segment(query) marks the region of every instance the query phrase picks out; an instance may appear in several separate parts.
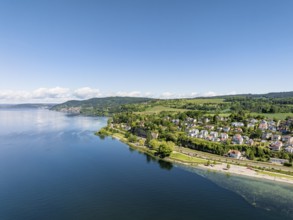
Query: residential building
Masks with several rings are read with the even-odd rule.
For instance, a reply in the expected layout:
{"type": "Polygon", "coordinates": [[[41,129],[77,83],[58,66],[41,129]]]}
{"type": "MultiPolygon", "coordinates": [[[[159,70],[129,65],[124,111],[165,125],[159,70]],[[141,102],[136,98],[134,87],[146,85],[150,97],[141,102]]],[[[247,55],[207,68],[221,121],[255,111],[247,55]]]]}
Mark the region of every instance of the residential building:
{"type": "Polygon", "coordinates": [[[243,144],[244,139],[243,138],[240,134],[237,134],[233,136],[232,141],[234,144],[243,144]]]}
{"type": "Polygon", "coordinates": [[[232,158],[239,159],[240,159],[241,155],[240,151],[236,150],[231,150],[228,152],[228,156],[232,158]]]}
{"type": "Polygon", "coordinates": [[[270,150],[276,151],[280,151],[283,145],[284,144],[280,141],[276,141],[272,143],[270,148],[272,149],[270,150]]]}
{"type": "Polygon", "coordinates": [[[272,141],[277,141],[281,140],[281,135],[276,135],[278,134],[272,136],[272,141]]]}

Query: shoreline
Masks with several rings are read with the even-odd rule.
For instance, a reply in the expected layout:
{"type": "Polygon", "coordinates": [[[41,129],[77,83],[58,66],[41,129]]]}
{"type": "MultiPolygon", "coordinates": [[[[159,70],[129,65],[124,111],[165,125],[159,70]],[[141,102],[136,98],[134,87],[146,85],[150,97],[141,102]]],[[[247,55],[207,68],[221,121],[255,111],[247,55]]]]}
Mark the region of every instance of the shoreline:
{"type": "MultiPolygon", "coordinates": [[[[109,136],[121,142],[127,144],[131,148],[140,152],[145,153],[154,158],[179,165],[183,165],[190,168],[203,169],[209,171],[217,172],[229,175],[234,175],[247,177],[262,180],[268,180],[274,182],[284,183],[288,184],[293,185],[293,176],[266,171],[255,169],[249,167],[241,166],[229,163],[230,167],[231,168],[227,169],[227,163],[219,163],[207,166],[201,163],[181,161],[180,160],[168,157],[164,158],[159,158],[151,153],[149,149],[144,146],[140,146],[129,142],[125,139],[118,136],[114,134],[110,134],[109,136]]],[[[194,158],[201,159],[201,158],[193,156],[189,158],[194,158]]],[[[173,151],[173,153],[182,154],[177,151],[173,151]]]]}

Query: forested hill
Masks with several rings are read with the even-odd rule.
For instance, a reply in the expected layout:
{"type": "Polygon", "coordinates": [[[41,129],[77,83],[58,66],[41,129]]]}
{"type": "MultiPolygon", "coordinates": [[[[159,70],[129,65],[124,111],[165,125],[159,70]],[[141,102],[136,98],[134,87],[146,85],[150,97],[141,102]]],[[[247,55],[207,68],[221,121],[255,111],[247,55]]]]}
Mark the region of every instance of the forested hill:
{"type": "Polygon", "coordinates": [[[61,111],[66,112],[79,114],[90,115],[105,116],[120,112],[127,111],[141,111],[144,105],[137,105],[146,102],[153,100],[149,98],[133,97],[107,97],[105,98],[94,98],[86,100],[80,101],[74,100],[53,106],[51,110],[61,111]]]}
{"type": "Polygon", "coordinates": [[[238,94],[234,95],[216,96],[212,97],[215,98],[221,98],[225,99],[237,97],[248,98],[266,98],[270,99],[279,98],[293,98],[293,91],[289,92],[275,92],[264,94],[238,94]]]}

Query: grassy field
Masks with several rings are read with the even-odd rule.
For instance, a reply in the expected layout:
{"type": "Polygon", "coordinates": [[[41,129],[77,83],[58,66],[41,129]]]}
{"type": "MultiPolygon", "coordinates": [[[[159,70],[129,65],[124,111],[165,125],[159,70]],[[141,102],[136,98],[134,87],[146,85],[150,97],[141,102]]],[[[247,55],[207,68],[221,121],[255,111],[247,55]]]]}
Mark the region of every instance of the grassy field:
{"type": "Polygon", "coordinates": [[[181,153],[175,152],[173,152],[170,156],[171,159],[178,160],[182,162],[193,163],[205,164],[207,161],[207,160],[199,158],[189,156],[181,153]]]}
{"type": "Polygon", "coordinates": [[[200,104],[210,103],[211,104],[216,104],[223,103],[224,101],[224,99],[189,99],[184,101],[187,103],[200,104]]]}
{"type": "Polygon", "coordinates": [[[187,110],[183,109],[179,109],[167,107],[161,105],[157,105],[159,106],[156,106],[149,108],[146,110],[142,112],[139,112],[139,114],[157,114],[163,111],[174,112],[183,112],[187,110]]]}

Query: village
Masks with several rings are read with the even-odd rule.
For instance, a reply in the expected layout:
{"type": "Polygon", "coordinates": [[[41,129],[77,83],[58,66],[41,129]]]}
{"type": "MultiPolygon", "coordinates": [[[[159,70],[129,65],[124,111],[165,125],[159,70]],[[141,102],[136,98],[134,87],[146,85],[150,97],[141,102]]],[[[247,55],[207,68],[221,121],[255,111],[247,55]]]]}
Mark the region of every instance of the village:
{"type": "Polygon", "coordinates": [[[269,119],[262,116],[256,116],[231,114],[226,116],[214,115],[207,115],[195,116],[184,113],[173,114],[165,115],[164,114],[143,116],[134,114],[123,116],[123,114],[117,115],[111,123],[110,128],[119,128],[129,133],[141,138],[148,139],[148,133],[151,139],[157,139],[160,141],[171,141],[178,145],[201,151],[242,160],[255,160],[289,166],[292,164],[293,144],[292,129],[293,123],[293,119],[288,117],[286,120],[269,119]]]}
{"type": "MultiPolygon", "coordinates": [[[[193,138],[197,138],[207,140],[213,142],[231,143],[236,145],[263,146],[268,148],[273,151],[279,151],[283,150],[289,153],[293,153],[293,138],[290,134],[290,127],[293,123],[292,118],[284,121],[278,120],[270,120],[250,118],[243,121],[234,121],[227,125],[228,118],[217,116],[217,125],[214,125],[209,118],[205,118],[202,120],[197,121],[197,119],[189,118],[185,121],[187,135],[193,138]],[[253,135],[255,131],[260,136],[253,135]]],[[[238,159],[242,158],[242,153],[237,150],[229,150],[228,156],[238,159]]],[[[282,163],[286,161],[272,158],[271,162],[282,163]]],[[[181,120],[173,118],[172,123],[179,125],[181,120]]]]}

